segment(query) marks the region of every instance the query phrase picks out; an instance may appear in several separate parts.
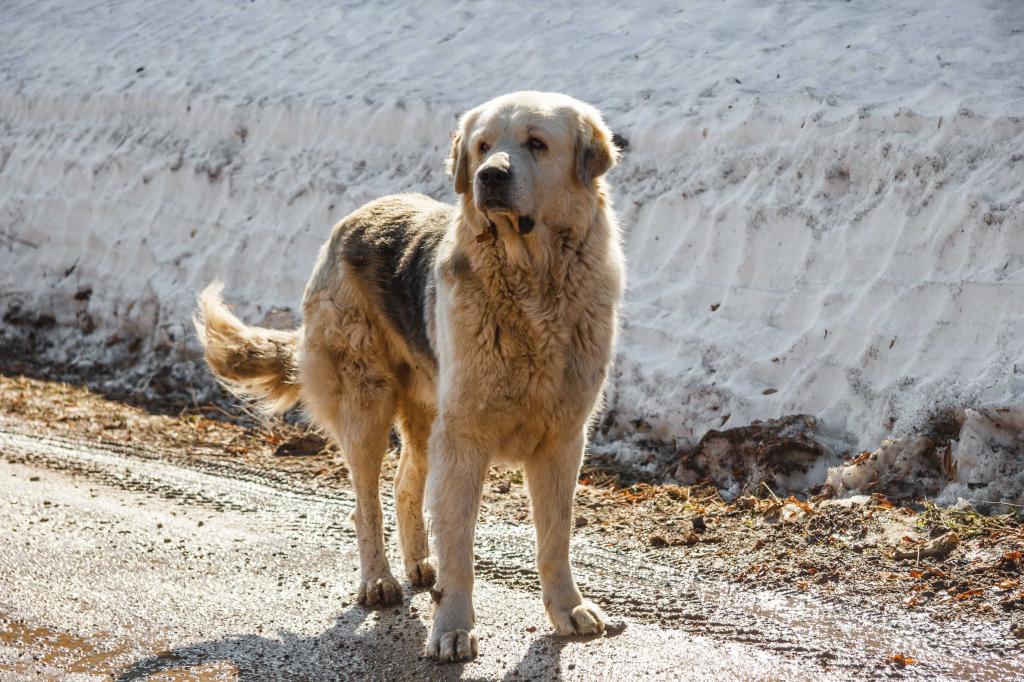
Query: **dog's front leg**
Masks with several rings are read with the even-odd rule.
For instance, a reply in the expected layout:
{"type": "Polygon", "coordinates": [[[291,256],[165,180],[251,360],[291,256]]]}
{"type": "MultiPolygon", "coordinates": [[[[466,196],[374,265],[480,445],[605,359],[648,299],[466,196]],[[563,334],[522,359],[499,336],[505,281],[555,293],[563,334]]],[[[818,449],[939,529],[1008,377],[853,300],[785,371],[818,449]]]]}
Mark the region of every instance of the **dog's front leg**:
{"type": "Polygon", "coordinates": [[[432,630],[427,645],[427,654],[442,661],[469,660],[478,654],[478,642],[474,631],[475,617],[472,601],[474,577],[474,557],[473,548],[476,520],[478,515],[483,483],[489,462],[487,451],[479,443],[451,432],[438,420],[430,439],[429,451],[428,500],[431,513],[432,533],[438,564],[437,580],[432,594],[436,603],[432,630]]]}
{"type": "Polygon", "coordinates": [[[545,608],[558,635],[595,634],[603,631],[607,618],[598,606],[583,598],[573,578],[569,558],[569,546],[572,523],[572,504],[585,443],[584,435],[580,435],[546,449],[524,463],[536,530],[537,544],[537,562],[545,608]]]}

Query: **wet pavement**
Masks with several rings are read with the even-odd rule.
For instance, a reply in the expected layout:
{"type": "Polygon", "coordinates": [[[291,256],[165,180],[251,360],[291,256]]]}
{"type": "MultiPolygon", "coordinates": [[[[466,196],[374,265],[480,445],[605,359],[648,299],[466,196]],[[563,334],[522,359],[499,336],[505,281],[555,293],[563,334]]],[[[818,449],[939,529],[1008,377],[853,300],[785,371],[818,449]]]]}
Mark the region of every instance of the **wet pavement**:
{"type": "Polygon", "coordinates": [[[484,519],[479,528],[476,602],[482,655],[475,662],[441,666],[422,656],[432,606],[427,592],[408,593],[400,607],[370,611],[357,605],[352,589],[358,576],[355,540],[348,518],[354,502],[346,490],[316,490],[230,466],[170,463],[166,453],[17,433],[16,423],[0,421],[0,678],[144,679],[156,673],[174,679],[636,679],[836,679],[890,676],[902,678],[1021,679],[1024,661],[1007,656],[1005,634],[986,627],[945,626],[924,613],[893,620],[869,605],[821,603],[801,594],[751,592],[614,548],[575,543],[574,562],[583,591],[626,627],[619,634],[592,639],[562,639],[552,636],[541,606],[532,559],[531,528],[484,519]],[[897,653],[917,661],[905,667],[888,660],[897,653]]]}

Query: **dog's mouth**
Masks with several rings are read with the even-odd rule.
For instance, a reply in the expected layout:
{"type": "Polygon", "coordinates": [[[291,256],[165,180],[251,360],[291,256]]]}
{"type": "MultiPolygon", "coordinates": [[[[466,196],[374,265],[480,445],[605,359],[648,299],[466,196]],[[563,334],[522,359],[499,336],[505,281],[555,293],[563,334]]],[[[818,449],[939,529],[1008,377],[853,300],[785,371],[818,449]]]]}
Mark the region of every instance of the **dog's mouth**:
{"type": "Polygon", "coordinates": [[[499,221],[507,222],[511,227],[517,230],[520,235],[526,235],[533,231],[535,224],[535,220],[532,216],[518,213],[508,206],[505,202],[497,200],[490,200],[483,203],[483,212],[490,222],[493,230],[496,227],[494,222],[499,221]]]}
{"type": "MultiPolygon", "coordinates": [[[[510,226],[517,230],[519,235],[526,235],[533,231],[535,225],[535,221],[531,216],[525,215],[519,215],[508,213],[496,215],[497,220],[506,220],[510,226]]],[[[495,219],[489,219],[489,226],[491,233],[496,233],[497,227],[495,219]]]]}

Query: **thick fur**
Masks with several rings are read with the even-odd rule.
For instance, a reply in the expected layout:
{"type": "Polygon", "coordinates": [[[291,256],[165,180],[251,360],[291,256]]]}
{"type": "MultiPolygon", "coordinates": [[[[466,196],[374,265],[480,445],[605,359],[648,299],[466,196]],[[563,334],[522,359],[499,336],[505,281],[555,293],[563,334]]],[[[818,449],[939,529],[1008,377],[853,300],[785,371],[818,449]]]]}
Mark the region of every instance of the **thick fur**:
{"type": "Polygon", "coordinates": [[[610,133],[594,108],[563,95],[526,92],[499,97],[465,114],[453,139],[449,166],[460,201],[454,208],[420,195],[396,195],[372,202],[343,219],[322,249],[303,299],[303,326],[293,334],[245,326],[228,311],[214,286],[201,295],[197,327],[211,369],[228,387],[276,412],[291,405],[297,396],[315,423],[333,435],[346,456],[357,496],[355,519],[361,559],[360,601],[368,605],[395,603],[402,595],[384,553],[379,487],[380,466],[393,424],[402,436],[402,453],[395,483],[400,538],[406,575],[414,586],[434,584],[434,624],[426,650],[440,660],[463,660],[477,654],[473,605],[473,535],[486,470],[495,462],[519,464],[526,472],[537,534],[537,559],[545,607],[558,635],[600,633],[606,619],[599,608],[582,597],[572,577],[568,556],[573,495],[591,418],[598,405],[611,360],[624,272],[619,236],[604,177],[617,160],[610,133]],[[481,185],[482,170],[499,167],[508,181],[498,189],[481,185]],[[436,564],[430,556],[423,513],[425,487],[431,513],[436,564]]]}
{"type": "Polygon", "coordinates": [[[254,401],[270,414],[284,412],[298,402],[300,395],[297,379],[298,370],[297,357],[300,331],[282,331],[246,326],[221,301],[222,284],[217,283],[206,288],[200,297],[200,313],[193,320],[200,340],[205,350],[205,360],[215,375],[236,394],[254,401]]]}

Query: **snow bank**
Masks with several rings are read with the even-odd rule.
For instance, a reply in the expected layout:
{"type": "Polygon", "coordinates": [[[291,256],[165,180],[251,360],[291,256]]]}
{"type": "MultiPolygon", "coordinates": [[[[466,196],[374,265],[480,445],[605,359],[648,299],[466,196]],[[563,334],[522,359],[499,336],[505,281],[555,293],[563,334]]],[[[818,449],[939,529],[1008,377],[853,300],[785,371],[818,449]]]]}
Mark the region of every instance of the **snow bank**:
{"type": "MultiPolygon", "coordinates": [[[[613,179],[631,269],[621,344],[609,398],[608,436],[694,444],[708,430],[791,414],[809,414],[852,452],[913,435],[945,408],[1019,408],[1024,380],[1024,5],[955,2],[730,2],[536,5],[497,3],[163,3],[128,0],[71,8],[43,2],[6,2],[0,27],[0,308],[7,343],[32,337],[44,358],[79,365],[122,363],[130,380],[155,388],[193,381],[202,393],[188,321],[195,291],[214,277],[224,278],[241,314],[257,321],[291,318],[320,243],[336,220],[368,199],[393,191],[418,191],[451,200],[443,159],[457,112],[504,91],[528,88],[562,90],[596,104],[630,147],[613,179]]],[[[963,444],[959,475],[994,471],[963,444]]],[[[1020,425],[1000,461],[1021,467],[1020,425]]]]}

